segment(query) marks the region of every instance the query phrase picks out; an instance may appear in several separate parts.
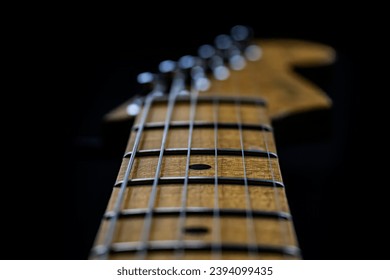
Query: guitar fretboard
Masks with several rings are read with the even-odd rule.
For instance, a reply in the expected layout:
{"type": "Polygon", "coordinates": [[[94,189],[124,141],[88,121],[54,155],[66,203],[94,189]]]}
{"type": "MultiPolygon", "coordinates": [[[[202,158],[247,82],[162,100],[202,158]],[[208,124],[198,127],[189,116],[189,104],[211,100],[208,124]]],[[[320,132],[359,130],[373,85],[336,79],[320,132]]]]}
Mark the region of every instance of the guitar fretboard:
{"type": "MultiPolygon", "coordinates": [[[[292,40],[263,40],[246,47],[242,40],[225,48],[227,37],[222,35],[224,43],[208,58],[200,54],[203,60],[189,71],[188,67],[189,57],[183,57],[182,69],[176,68],[174,78],[168,94],[162,84],[156,83],[153,91],[144,99],[134,124],[115,185],[90,256],[93,259],[299,259],[300,254],[279,166],[278,158],[269,117],[278,118],[291,114],[316,109],[328,109],[332,102],[320,89],[291,70],[293,65],[319,65],[334,62],[334,50],[321,44],[292,40]],[[214,78],[209,89],[196,89],[197,82],[203,82],[210,62],[214,78]],[[250,54],[243,64],[242,56],[237,59],[237,46],[245,47],[245,53],[255,51],[257,62],[250,54]],[[225,68],[219,68],[226,60],[238,62],[232,69],[229,79],[225,68]],[[194,74],[191,87],[184,83],[184,78],[190,72],[194,74]],[[217,75],[220,69],[223,77],[217,75]]],[[[138,102],[130,101],[107,114],[107,120],[116,121],[126,119],[129,113],[127,109],[138,102]]],[[[169,68],[173,63],[166,63],[163,68],[169,68]]]]}
{"type": "Polygon", "coordinates": [[[92,258],[99,258],[99,253],[110,259],[209,259],[294,259],[300,257],[280,171],[272,130],[264,101],[255,98],[223,97],[216,95],[201,96],[195,100],[188,97],[176,97],[168,126],[166,117],[169,105],[167,98],[157,98],[153,100],[147,114],[147,118],[142,122],[142,112],[135,122],[109,204],[103,219],[92,258]],[[140,137],[124,192],[120,194],[132,154],[138,132],[140,137]],[[160,151],[166,126],[166,139],[164,151],[160,151]],[[121,201],[120,211],[116,214],[115,207],[119,197],[121,201]],[[107,236],[110,232],[110,226],[113,230],[110,242],[107,249],[107,236]]]}

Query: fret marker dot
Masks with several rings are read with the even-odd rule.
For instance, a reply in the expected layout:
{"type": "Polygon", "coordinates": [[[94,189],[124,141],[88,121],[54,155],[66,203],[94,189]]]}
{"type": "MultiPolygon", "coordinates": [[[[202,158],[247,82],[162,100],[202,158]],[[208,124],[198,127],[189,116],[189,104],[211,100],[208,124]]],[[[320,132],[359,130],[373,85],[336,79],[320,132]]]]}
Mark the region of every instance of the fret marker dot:
{"type": "Polygon", "coordinates": [[[205,234],[209,232],[208,228],[201,226],[195,226],[193,227],[188,227],[184,228],[184,232],[188,234],[205,234]]]}
{"type": "Polygon", "coordinates": [[[210,165],[204,164],[193,164],[189,166],[190,169],[197,170],[203,170],[210,169],[211,167],[210,165]]]}

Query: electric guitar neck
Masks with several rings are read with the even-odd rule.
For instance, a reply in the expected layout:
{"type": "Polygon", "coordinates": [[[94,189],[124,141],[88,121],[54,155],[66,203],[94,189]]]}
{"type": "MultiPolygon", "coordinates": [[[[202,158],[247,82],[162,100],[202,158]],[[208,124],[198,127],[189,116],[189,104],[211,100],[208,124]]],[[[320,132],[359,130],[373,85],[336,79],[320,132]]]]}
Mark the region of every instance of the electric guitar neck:
{"type": "Polygon", "coordinates": [[[90,255],[90,259],[300,259],[301,255],[280,169],[271,120],[277,118],[313,110],[330,108],[332,102],[320,89],[293,71],[292,67],[298,65],[317,65],[331,63],[335,57],[332,48],[319,44],[295,40],[252,40],[242,39],[233,32],[231,36],[219,36],[215,46],[202,46],[197,57],[185,56],[177,62],[166,61],[160,65],[160,75],[145,73],[139,76],[142,82],[149,82],[153,85],[148,96],[134,98],[108,114],[107,118],[113,121],[135,116],[135,120],[117,178],[93,248],[90,255]]]}

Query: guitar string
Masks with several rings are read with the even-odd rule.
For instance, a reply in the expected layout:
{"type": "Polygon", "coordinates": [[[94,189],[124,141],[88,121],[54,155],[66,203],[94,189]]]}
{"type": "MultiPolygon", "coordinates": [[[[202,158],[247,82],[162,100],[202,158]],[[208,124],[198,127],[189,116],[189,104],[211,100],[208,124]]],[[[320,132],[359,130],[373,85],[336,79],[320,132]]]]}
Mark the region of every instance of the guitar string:
{"type": "MultiPolygon", "coordinates": [[[[261,133],[266,150],[267,154],[267,159],[268,167],[271,173],[274,196],[275,204],[277,211],[282,212],[280,198],[279,199],[278,189],[275,182],[276,178],[275,179],[274,169],[272,164],[272,160],[270,156],[269,146],[268,139],[268,133],[265,129],[261,131],[261,133]]],[[[280,227],[280,233],[282,241],[286,246],[287,242],[287,238],[286,240],[287,231],[286,226],[287,228],[287,224],[285,224],[284,220],[279,217],[278,218],[278,219],[280,227]]],[[[266,123],[271,121],[270,119],[266,120],[265,115],[260,113],[259,118],[260,124],[262,123],[266,124],[266,123]]],[[[249,72],[252,77],[252,81],[256,81],[256,77],[254,74],[255,71],[249,71],[249,72]]],[[[253,82],[253,83],[256,89],[256,85],[255,82],[253,82]]],[[[257,90],[261,91],[260,88],[257,90]]],[[[267,108],[265,110],[268,112],[267,108]]]]}
{"type": "MultiPolygon", "coordinates": [[[[197,106],[198,92],[194,85],[194,81],[191,82],[190,99],[190,119],[188,135],[187,154],[186,163],[186,167],[184,181],[181,196],[181,204],[179,217],[178,224],[177,236],[177,240],[179,240],[179,247],[182,243],[183,239],[183,230],[185,225],[186,219],[186,213],[188,190],[189,168],[193,134],[194,125],[196,110],[197,106]]],[[[175,255],[176,259],[182,258],[184,252],[183,248],[179,250],[175,249],[175,255]]]]}
{"type": "MultiPolygon", "coordinates": [[[[254,258],[258,255],[256,232],[253,216],[253,211],[252,207],[249,187],[246,166],[246,161],[244,149],[244,139],[242,125],[242,111],[241,102],[239,98],[235,103],[235,107],[237,123],[238,130],[239,132],[241,153],[244,181],[245,204],[246,218],[247,235],[248,243],[247,245],[248,249],[248,255],[254,258]]],[[[232,75],[231,82],[232,80],[232,86],[238,97],[240,98],[242,95],[240,84],[235,75],[232,75]]],[[[237,72],[241,69],[238,69],[237,72]]]]}
{"type": "MultiPolygon", "coordinates": [[[[241,111],[241,102],[237,100],[235,106],[237,117],[238,127],[239,131],[242,162],[243,167],[244,179],[245,204],[246,210],[246,220],[248,232],[247,233],[247,237],[249,241],[248,244],[248,254],[253,257],[258,254],[257,245],[255,226],[253,218],[253,212],[250,198],[250,194],[247,175],[246,166],[246,162],[244,150],[244,144],[243,135],[241,111]],[[251,251],[251,244],[253,248],[251,251]]],[[[238,89],[239,97],[241,94],[238,89]]]]}
{"type": "Polygon", "coordinates": [[[107,259],[109,252],[109,248],[112,243],[113,237],[115,230],[118,217],[124,197],[125,190],[127,189],[127,185],[135,159],[136,153],[138,149],[144,128],[147,117],[148,117],[151,106],[156,96],[162,92],[156,91],[152,92],[146,97],[145,102],[139,125],[139,128],[137,132],[129,161],[127,166],[126,171],[117,196],[113,210],[113,215],[109,222],[109,225],[104,239],[103,248],[103,253],[98,256],[99,259],[107,259]]]}
{"type": "Polygon", "coordinates": [[[214,130],[214,144],[215,148],[214,159],[215,172],[214,177],[214,199],[213,216],[213,220],[212,225],[213,223],[212,238],[213,242],[211,247],[213,259],[221,259],[221,229],[219,207],[219,199],[218,176],[218,128],[219,106],[219,101],[216,97],[213,102],[213,108],[214,130]]]}
{"type": "Polygon", "coordinates": [[[184,76],[181,72],[176,72],[175,75],[168,98],[168,106],[164,125],[164,129],[162,139],[159,156],[152,187],[148,204],[147,211],[145,216],[143,228],[141,232],[140,242],[140,246],[137,255],[137,259],[144,259],[147,253],[148,249],[148,242],[150,238],[152,224],[153,218],[153,210],[156,199],[157,192],[160,175],[165,147],[170,124],[173,111],[177,96],[178,96],[180,91],[184,88],[184,76]]]}
{"type": "MultiPolygon", "coordinates": [[[[246,166],[246,161],[244,149],[244,138],[242,126],[242,108],[240,98],[235,103],[235,108],[240,140],[240,144],[242,163],[243,168],[244,182],[245,202],[247,234],[248,241],[248,255],[253,258],[259,254],[257,246],[257,242],[256,233],[255,223],[253,217],[253,211],[252,207],[250,191],[248,181],[246,166]]],[[[232,86],[238,97],[242,97],[240,82],[241,79],[237,80],[237,76],[232,75],[231,82],[232,80],[232,86]]],[[[246,61],[244,65],[245,68],[246,61]]],[[[240,70],[238,68],[237,72],[240,70]]]]}
{"type": "MultiPolygon", "coordinates": [[[[104,244],[106,250],[106,254],[108,254],[108,248],[112,242],[113,235],[118,216],[129,177],[134,161],[136,152],[138,148],[143,131],[144,125],[152,103],[155,96],[148,96],[145,101],[145,104],[142,116],[129,162],[126,171],[124,179],[121,185],[115,205],[113,210],[114,214],[110,221],[110,225],[108,229],[104,244]]],[[[179,90],[177,90],[175,94],[170,93],[167,116],[164,129],[164,133],[155,177],[150,200],[149,201],[148,213],[146,216],[146,222],[144,226],[144,232],[146,232],[143,249],[146,248],[145,244],[149,239],[154,201],[155,201],[156,192],[163,154],[173,108],[179,90]]],[[[218,155],[217,151],[218,135],[218,101],[214,99],[214,131],[215,153],[215,161],[214,210],[213,216],[215,225],[218,220],[218,224],[217,227],[220,235],[220,230],[219,219],[215,220],[215,216],[219,218],[218,197],[218,155]]],[[[268,161],[273,180],[274,190],[274,195],[276,199],[277,208],[280,209],[279,195],[276,190],[275,177],[269,152],[268,140],[268,136],[263,130],[262,134],[268,157],[268,161]]],[[[239,120],[240,140],[245,178],[245,185],[247,200],[248,204],[248,188],[245,164],[245,157],[243,147],[242,125],[241,120],[239,120]]],[[[186,168],[185,185],[188,185],[188,173],[189,159],[192,137],[193,123],[189,128],[191,136],[189,136],[188,145],[189,151],[188,149],[186,168]]],[[[185,213],[183,210],[184,201],[186,201],[187,191],[187,186],[183,190],[184,197],[182,201],[182,206],[181,213],[185,213]]],[[[195,103],[193,103],[196,98],[191,98],[191,112],[195,103]]],[[[235,105],[239,107],[238,111],[241,111],[241,104],[239,103],[235,105]]],[[[191,113],[191,120],[194,116],[194,113],[191,113]]],[[[220,236],[218,239],[220,244],[220,236]]]]}
{"type": "MultiPolygon", "coordinates": [[[[275,200],[275,204],[277,211],[282,212],[280,199],[279,196],[277,187],[276,187],[274,170],[273,169],[271,160],[270,155],[268,143],[268,132],[263,131],[262,133],[265,145],[266,145],[267,157],[270,171],[271,170],[273,186],[274,196],[275,200]]],[[[284,245],[287,245],[287,237],[286,239],[287,233],[287,228],[286,230],[287,225],[284,220],[279,217],[278,218],[278,219],[281,231],[280,232],[284,245]]]]}

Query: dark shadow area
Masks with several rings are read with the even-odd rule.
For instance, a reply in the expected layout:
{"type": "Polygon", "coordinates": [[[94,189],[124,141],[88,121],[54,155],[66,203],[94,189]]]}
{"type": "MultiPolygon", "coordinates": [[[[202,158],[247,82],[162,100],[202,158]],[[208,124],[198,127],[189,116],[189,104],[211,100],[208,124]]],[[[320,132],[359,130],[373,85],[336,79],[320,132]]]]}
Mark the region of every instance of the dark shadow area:
{"type": "MultiPolygon", "coordinates": [[[[41,250],[15,255],[11,258],[34,259],[86,259],[104,211],[121,162],[131,124],[108,128],[101,122],[105,114],[142,90],[136,82],[136,74],[145,71],[155,71],[159,62],[165,59],[176,59],[186,54],[194,54],[200,44],[211,43],[216,35],[227,32],[234,24],[245,24],[253,27],[255,38],[293,38],[321,42],[336,48],[337,60],[334,65],[315,69],[295,69],[325,90],[334,103],[330,111],[313,113],[275,122],[275,133],[281,168],[300,245],[305,259],[388,259],[389,243],[386,217],[389,212],[382,201],[388,193],[382,186],[387,184],[377,178],[378,158],[374,142],[375,136],[366,117],[370,109],[364,98],[367,92],[364,78],[367,62],[360,54],[366,49],[366,44],[352,29],[358,28],[356,19],[336,15],[330,20],[328,15],[307,16],[306,20],[296,21],[295,15],[284,18],[280,16],[266,17],[248,14],[232,17],[227,13],[215,20],[213,15],[203,14],[201,21],[179,19],[171,23],[158,16],[149,26],[132,19],[128,20],[118,16],[108,18],[90,15],[74,23],[77,27],[72,27],[70,46],[71,61],[65,77],[70,90],[63,95],[53,97],[53,102],[61,102],[63,109],[59,113],[60,130],[58,138],[49,138],[47,157],[55,156],[50,148],[54,140],[61,139],[61,153],[56,152],[60,166],[48,166],[53,175],[45,179],[57,182],[63,193],[52,189],[44,199],[56,198],[56,203],[63,200],[63,206],[56,205],[55,215],[63,212],[63,218],[58,219],[59,231],[47,231],[48,236],[41,241],[41,250]],[[51,244],[60,244],[64,250],[53,249],[51,244]],[[284,23],[276,25],[272,23],[277,21],[284,23]]],[[[42,207],[49,210],[52,204],[42,207]]],[[[369,92],[372,97],[379,93],[369,92]]]]}

